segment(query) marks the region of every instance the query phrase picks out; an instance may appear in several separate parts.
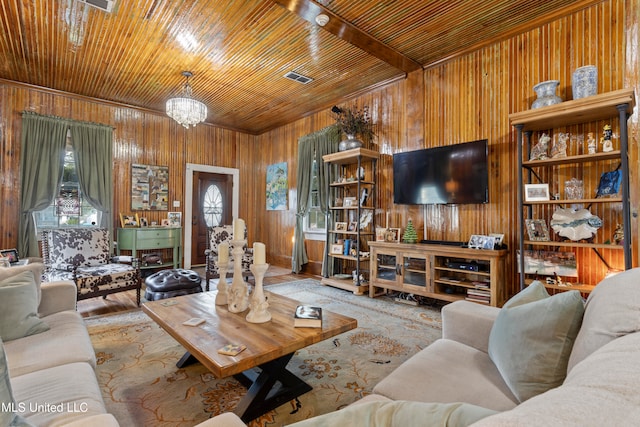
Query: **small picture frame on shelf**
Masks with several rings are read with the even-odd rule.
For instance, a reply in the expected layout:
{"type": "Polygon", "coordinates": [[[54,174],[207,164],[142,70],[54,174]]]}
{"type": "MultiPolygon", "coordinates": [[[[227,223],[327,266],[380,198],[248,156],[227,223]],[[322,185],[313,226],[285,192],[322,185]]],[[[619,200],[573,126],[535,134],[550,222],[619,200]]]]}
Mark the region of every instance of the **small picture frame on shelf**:
{"type": "Polygon", "coordinates": [[[352,222],[349,222],[347,231],[351,232],[355,232],[357,229],[358,222],[354,221],[350,221],[352,222]]]}
{"type": "Polygon", "coordinates": [[[549,184],[545,183],[546,184],[524,184],[524,199],[526,202],[543,201],[550,201],[549,184]]]}
{"type": "Polygon", "coordinates": [[[495,247],[498,248],[502,247],[503,242],[504,238],[504,234],[500,233],[490,233],[489,236],[495,238],[495,247]]]}
{"type": "Polygon", "coordinates": [[[529,240],[534,241],[548,241],[550,240],[548,228],[545,219],[526,219],[525,222],[529,240]]]}
{"type": "Polygon", "coordinates": [[[354,197],[345,197],[343,201],[343,207],[355,207],[357,202],[355,201],[358,200],[354,197]]]}
{"type": "Polygon", "coordinates": [[[376,241],[380,242],[381,241],[385,241],[385,237],[386,235],[387,229],[382,227],[376,227],[375,240],[376,241]]]}
{"type": "Polygon", "coordinates": [[[165,218],[161,220],[161,225],[164,227],[170,227],[171,225],[171,221],[167,218],[165,218]]]}
{"type": "Polygon", "coordinates": [[[7,259],[7,260],[10,264],[14,264],[19,262],[19,258],[18,253],[16,248],[12,249],[0,250],[0,256],[7,259]]]}
{"type": "Polygon", "coordinates": [[[330,250],[331,248],[330,253],[336,255],[343,255],[344,247],[344,245],[342,244],[332,244],[330,250]]]}
{"type": "Polygon", "coordinates": [[[139,225],[139,219],[138,214],[132,215],[124,215],[121,213],[119,214],[120,218],[121,228],[134,227],[138,227],[139,225]]]}
{"type": "Polygon", "coordinates": [[[335,226],[335,230],[338,231],[347,231],[347,223],[345,222],[336,222],[335,226]]]}
{"type": "Polygon", "coordinates": [[[148,227],[148,219],[145,217],[140,217],[139,219],[140,223],[140,227],[148,227]]]}
{"type": "Polygon", "coordinates": [[[168,217],[166,218],[170,221],[170,226],[179,227],[181,226],[182,212],[168,212],[168,217]]]}
{"type": "Polygon", "coordinates": [[[401,229],[399,228],[387,228],[386,231],[385,237],[385,241],[390,242],[399,243],[400,241],[401,233],[401,229]]]}
{"type": "Polygon", "coordinates": [[[495,247],[495,242],[496,238],[494,236],[478,235],[471,235],[470,239],[467,246],[471,249],[486,249],[493,250],[495,247]]]}

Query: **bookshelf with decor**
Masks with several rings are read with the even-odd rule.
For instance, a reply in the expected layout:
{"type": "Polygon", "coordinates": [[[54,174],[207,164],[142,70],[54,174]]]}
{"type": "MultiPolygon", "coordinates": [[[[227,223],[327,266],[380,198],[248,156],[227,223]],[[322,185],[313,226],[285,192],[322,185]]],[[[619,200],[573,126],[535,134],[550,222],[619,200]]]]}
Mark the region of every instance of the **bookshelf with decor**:
{"type": "Polygon", "coordinates": [[[369,256],[369,248],[368,243],[375,235],[376,184],[378,152],[363,148],[355,148],[350,150],[336,152],[323,156],[323,162],[338,166],[336,176],[331,176],[330,191],[330,218],[327,228],[326,256],[330,265],[330,274],[321,280],[322,284],[332,286],[351,291],[358,296],[368,292],[369,256]]]}
{"type": "Polygon", "coordinates": [[[622,89],[516,113],[509,115],[510,122],[517,132],[518,165],[519,249],[517,258],[521,289],[541,275],[547,288],[560,291],[574,289],[588,294],[602,277],[592,278],[592,283],[586,283],[578,276],[577,261],[594,253],[599,267],[589,266],[590,273],[599,268],[607,273],[632,268],[627,120],[635,105],[634,89],[622,89]],[[556,148],[560,138],[564,138],[560,151],[556,148]],[[553,135],[553,146],[545,146],[551,139],[553,135]],[[607,183],[614,175],[616,183],[607,183]]]}

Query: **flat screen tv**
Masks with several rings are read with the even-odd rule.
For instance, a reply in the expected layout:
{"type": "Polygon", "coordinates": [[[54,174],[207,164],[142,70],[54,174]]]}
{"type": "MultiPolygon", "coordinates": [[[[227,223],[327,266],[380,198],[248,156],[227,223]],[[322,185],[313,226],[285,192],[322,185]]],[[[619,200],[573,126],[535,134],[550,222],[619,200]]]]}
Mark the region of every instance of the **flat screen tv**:
{"type": "Polygon", "coordinates": [[[487,139],[439,147],[393,154],[393,175],[394,203],[415,205],[420,204],[480,204],[488,202],[488,144],[487,139]]]}

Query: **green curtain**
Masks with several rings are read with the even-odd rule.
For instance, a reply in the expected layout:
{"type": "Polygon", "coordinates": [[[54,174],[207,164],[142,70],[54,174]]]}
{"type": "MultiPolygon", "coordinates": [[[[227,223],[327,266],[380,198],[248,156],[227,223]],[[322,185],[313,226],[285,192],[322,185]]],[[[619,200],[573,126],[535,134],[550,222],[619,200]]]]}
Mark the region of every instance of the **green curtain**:
{"type": "Polygon", "coordinates": [[[113,239],[112,188],[112,149],[113,143],[112,136],[113,130],[110,126],[82,123],[71,123],[71,136],[79,182],[82,194],[93,207],[102,212],[101,223],[96,225],[108,229],[110,238],[113,239]]]}
{"type": "MultiPolygon", "coordinates": [[[[296,221],[294,233],[294,242],[292,258],[292,271],[298,273],[302,270],[302,266],[309,262],[304,243],[303,223],[309,209],[313,161],[317,161],[319,200],[321,210],[328,219],[330,172],[329,168],[322,160],[323,155],[338,151],[338,146],[341,134],[337,126],[333,125],[312,134],[301,137],[298,142],[297,187],[297,200],[296,221]]],[[[326,265],[326,252],[323,261],[323,275],[325,275],[326,265]]],[[[327,227],[331,226],[327,220],[327,227]]]]}
{"type": "Polygon", "coordinates": [[[57,193],[62,178],[66,140],[68,125],[65,121],[24,111],[22,119],[21,158],[21,200],[18,247],[19,255],[23,257],[39,257],[38,241],[32,212],[41,210],[49,206],[57,193]]]}

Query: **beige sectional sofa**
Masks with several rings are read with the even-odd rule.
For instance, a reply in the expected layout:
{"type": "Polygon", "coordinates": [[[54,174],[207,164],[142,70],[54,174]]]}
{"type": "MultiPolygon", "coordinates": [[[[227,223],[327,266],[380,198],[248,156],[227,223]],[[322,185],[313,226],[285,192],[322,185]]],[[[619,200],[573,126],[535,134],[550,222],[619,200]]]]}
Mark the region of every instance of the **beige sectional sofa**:
{"type": "MultiPolygon", "coordinates": [[[[41,283],[36,278],[38,293],[37,314],[40,332],[2,342],[4,351],[0,351],[0,370],[0,389],[2,400],[0,416],[5,421],[12,417],[15,425],[27,421],[25,425],[44,426],[95,426],[114,427],[119,425],[112,415],[107,413],[95,373],[96,357],[84,321],[76,310],[76,287],[72,281],[41,283]]],[[[0,281],[11,287],[11,280],[31,274],[39,280],[44,266],[38,262],[24,266],[0,269],[0,281]]]]}
{"type": "MultiPolygon", "coordinates": [[[[550,297],[546,301],[570,301],[569,305],[546,305],[549,309],[531,306],[528,297],[520,297],[520,304],[507,305],[502,309],[461,301],[443,307],[443,337],[412,357],[374,387],[372,394],[345,409],[298,423],[296,427],[343,425],[388,425],[400,421],[402,425],[472,425],[476,427],[495,426],[635,426],[640,421],[640,269],[632,269],[600,282],[585,304],[575,302],[576,292],[567,292],[550,297]],[[498,352],[505,349],[515,360],[502,357],[498,352]],[[544,330],[539,334],[540,321],[544,330]],[[513,333],[517,334],[505,337],[500,335],[513,333]],[[557,343],[549,346],[554,339],[557,343]]],[[[243,426],[242,422],[230,413],[209,420],[200,426],[243,426]]]]}

